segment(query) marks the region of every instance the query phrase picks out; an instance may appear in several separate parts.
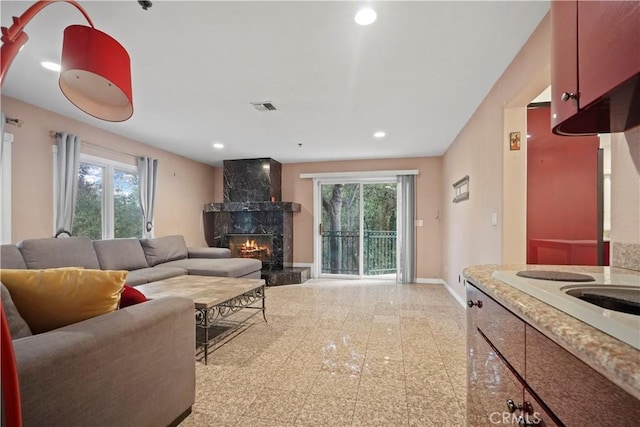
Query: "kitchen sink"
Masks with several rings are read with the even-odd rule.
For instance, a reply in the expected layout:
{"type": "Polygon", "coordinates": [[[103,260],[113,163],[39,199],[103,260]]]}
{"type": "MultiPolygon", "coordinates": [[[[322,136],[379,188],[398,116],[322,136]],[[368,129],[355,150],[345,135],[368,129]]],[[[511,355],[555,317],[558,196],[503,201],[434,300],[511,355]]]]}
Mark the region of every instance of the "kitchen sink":
{"type": "Polygon", "coordinates": [[[604,268],[602,273],[587,273],[594,278],[592,282],[586,283],[577,283],[566,280],[546,280],[519,276],[517,271],[495,271],[492,276],[531,296],[571,316],[640,350],[640,275],[632,274],[612,273],[609,268],[604,268]]]}
{"type": "Polygon", "coordinates": [[[603,308],[623,313],[635,315],[640,315],[640,289],[632,287],[619,287],[593,284],[586,286],[569,286],[561,288],[566,294],[603,308]]]}

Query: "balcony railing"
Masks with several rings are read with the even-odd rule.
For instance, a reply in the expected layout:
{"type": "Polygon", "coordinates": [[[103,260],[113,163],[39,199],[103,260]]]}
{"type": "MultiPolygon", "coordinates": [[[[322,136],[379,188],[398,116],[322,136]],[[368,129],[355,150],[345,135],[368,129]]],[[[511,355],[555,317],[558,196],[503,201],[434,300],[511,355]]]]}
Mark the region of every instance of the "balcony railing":
{"type": "MultiPolygon", "coordinates": [[[[360,233],[356,231],[329,231],[322,232],[322,273],[355,275],[359,274],[359,251],[360,233]]],[[[396,231],[365,230],[363,236],[363,252],[364,256],[363,269],[363,275],[378,275],[396,273],[396,231]]]]}

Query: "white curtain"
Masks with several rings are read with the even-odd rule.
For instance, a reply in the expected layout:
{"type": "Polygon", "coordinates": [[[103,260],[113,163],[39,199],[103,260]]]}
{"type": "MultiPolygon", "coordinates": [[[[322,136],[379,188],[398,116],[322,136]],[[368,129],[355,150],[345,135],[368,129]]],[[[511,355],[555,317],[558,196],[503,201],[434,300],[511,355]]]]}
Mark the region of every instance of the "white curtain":
{"type": "MultiPolygon", "coordinates": [[[[0,120],[1,118],[0,125],[0,142],[4,143],[4,126],[6,122],[6,117],[4,113],[0,112],[0,120]]],[[[2,166],[3,152],[0,148],[0,167],[2,166]]],[[[0,143],[0,147],[3,146],[0,143]]]]}
{"type": "Polygon", "coordinates": [[[78,175],[81,141],[79,137],[67,133],[61,132],[56,134],[58,150],[57,157],[57,174],[56,203],[56,214],[55,218],[56,224],[56,236],[72,235],[77,195],[78,181],[78,175]]]}
{"type": "Polygon", "coordinates": [[[153,237],[153,227],[154,209],[156,194],[156,186],[158,166],[158,160],[150,157],[138,157],[138,168],[140,195],[140,204],[142,211],[144,224],[142,237],[147,238],[153,237]]]}
{"type": "Polygon", "coordinates": [[[0,244],[6,244],[11,243],[11,144],[4,141],[4,126],[6,122],[6,116],[0,112],[0,244]]]}
{"type": "Polygon", "coordinates": [[[398,211],[402,213],[399,222],[399,232],[398,253],[399,255],[397,281],[399,283],[406,284],[415,283],[416,277],[416,265],[415,224],[415,175],[398,175],[398,211]]]}

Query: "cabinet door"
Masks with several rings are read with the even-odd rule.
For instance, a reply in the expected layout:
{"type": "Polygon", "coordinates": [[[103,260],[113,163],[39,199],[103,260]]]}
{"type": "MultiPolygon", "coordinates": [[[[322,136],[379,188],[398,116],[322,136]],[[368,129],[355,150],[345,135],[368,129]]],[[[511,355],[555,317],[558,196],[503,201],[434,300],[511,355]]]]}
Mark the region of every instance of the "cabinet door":
{"type": "Polygon", "coordinates": [[[528,385],[555,415],[567,426],[617,426],[634,425],[640,417],[640,402],[632,396],[532,327],[526,325],[526,380],[528,385]]]}
{"type": "Polygon", "coordinates": [[[521,377],[525,377],[525,323],[511,312],[487,295],[478,290],[479,297],[477,298],[483,302],[482,306],[477,307],[478,314],[477,323],[477,327],[487,338],[497,350],[501,353],[511,366],[521,377]]]}
{"type": "Polygon", "coordinates": [[[517,404],[523,404],[523,387],[521,383],[482,336],[476,332],[475,348],[470,349],[473,355],[469,369],[467,416],[467,422],[468,426],[511,425],[516,424],[513,420],[520,415],[519,411],[512,413],[508,412],[507,400],[511,400],[517,404]]]}
{"type": "Polygon", "coordinates": [[[640,1],[579,1],[577,5],[578,27],[578,50],[579,100],[580,108],[584,108],[614,88],[628,80],[640,72],[640,1]]]}
{"type": "Polygon", "coordinates": [[[573,99],[562,101],[562,93],[578,94],[578,67],[576,51],[577,45],[577,1],[552,1],[551,6],[551,89],[552,93],[551,108],[551,124],[553,129],[578,112],[578,102],[573,99]]]}

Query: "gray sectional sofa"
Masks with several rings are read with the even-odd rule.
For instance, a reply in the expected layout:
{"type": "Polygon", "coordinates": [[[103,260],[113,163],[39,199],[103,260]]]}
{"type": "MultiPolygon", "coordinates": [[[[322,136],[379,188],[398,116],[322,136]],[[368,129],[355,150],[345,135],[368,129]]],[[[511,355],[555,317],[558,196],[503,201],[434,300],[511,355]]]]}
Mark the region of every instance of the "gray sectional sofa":
{"type": "Polygon", "coordinates": [[[0,249],[0,268],[38,269],[68,267],[79,267],[108,270],[128,270],[127,285],[134,286],[187,274],[228,277],[260,278],[262,264],[258,259],[230,258],[230,250],[223,248],[188,248],[182,235],[175,235],[151,239],[141,239],[131,238],[93,241],[85,237],[29,239],[22,241],[16,245],[2,245],[0,249]]]}
{"type": "MultiPolygon", "coordinates": [[[[195,337],[193,301],[182,298],[172,297],[148,301],[50,331],[13,340],[19,379],[23,426],[82,427],[88,426],[115,427],[155,427],[176,424],[189,414],[195,399],[195,337]]],[[[4,405],[2,405],[2,425],[4,426],[4,405]]]]}
{"type": "MultiPolygon", "coordinates": [[[[18,334],[12,332],[21,393],[24,426],[142,426],[159,427],[176,424],[188,414],[195,399],[195,336],[193,302],[187,299],[173,297],[157,299],[124,308],[61,328],[34,335],[29,332],[18,334]]],[[[128,270],[127,283],[134,286],[184,274],[210,275],[232,277],[260,277],[260,260],[232,259],[228,250],[217,248],[187,248],[182,236],[169,236],[156,239],[118,239],[92,242],[89,238],[29,239],[14,245],[1,245],[0,268],[39,269],[63,267],[128,270]]],[[[3,288],[3,306],[12,300],[3,288]]],[[[4,405],[2,405],[2,423],[4,427],[4,405]]]]}

